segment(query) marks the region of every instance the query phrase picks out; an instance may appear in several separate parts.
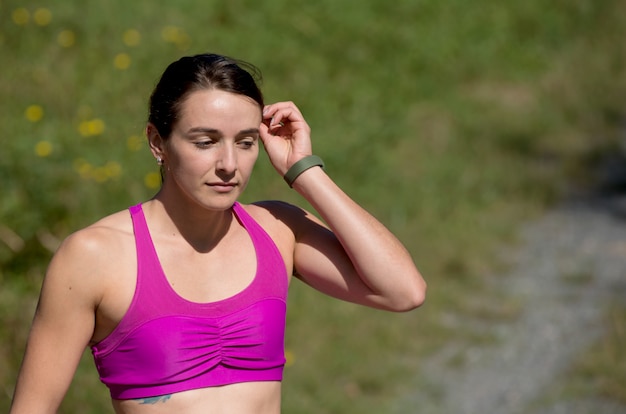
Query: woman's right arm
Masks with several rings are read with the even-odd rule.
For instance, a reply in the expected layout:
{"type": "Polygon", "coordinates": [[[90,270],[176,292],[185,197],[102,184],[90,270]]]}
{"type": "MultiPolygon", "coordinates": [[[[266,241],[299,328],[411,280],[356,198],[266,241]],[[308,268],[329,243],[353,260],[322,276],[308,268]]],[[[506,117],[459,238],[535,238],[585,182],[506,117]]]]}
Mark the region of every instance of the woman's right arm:
{"type": "Polygon", "coordinates": [[[99,302],[102,290],[96,276],[99,260],[96,253],[99,244],[92,232],[83,231],[69,237],[58,250],[51,262],[45,277],[27,344],[24,358],[18,377],[10,414],[32,413],[55,413],[60,405],[72,379],[81,357],[93,334],[95,322],[95,311],[99,302]]]}

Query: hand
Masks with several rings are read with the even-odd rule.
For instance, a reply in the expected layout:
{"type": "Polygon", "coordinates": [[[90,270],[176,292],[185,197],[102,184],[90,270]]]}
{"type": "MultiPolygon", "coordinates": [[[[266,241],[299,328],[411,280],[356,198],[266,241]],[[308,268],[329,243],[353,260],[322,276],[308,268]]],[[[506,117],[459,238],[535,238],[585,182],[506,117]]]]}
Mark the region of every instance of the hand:
{"type": "Polygon", "coordinates": [[[260,128],[260,136],[272,164],[282,177],[294,163],[307,156],[312,154],[312,149],[310,135],[310,128],[299,110],[293,102],[280,102],[265,106],[263,113],[263,118],[260,128]]]}

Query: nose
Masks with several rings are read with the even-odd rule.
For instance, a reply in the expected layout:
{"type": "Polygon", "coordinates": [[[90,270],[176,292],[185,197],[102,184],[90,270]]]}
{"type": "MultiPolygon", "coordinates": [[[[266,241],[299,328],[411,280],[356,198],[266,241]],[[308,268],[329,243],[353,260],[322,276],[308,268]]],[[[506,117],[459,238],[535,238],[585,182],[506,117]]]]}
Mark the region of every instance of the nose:
{"type": "Polygon", "coordinates": [[[227,174],[233,174],[237,169],[237,158],[235,148],[230,145],[223,145],[220,149],[216,165],[216,169],[220,172],[227,174]]]}

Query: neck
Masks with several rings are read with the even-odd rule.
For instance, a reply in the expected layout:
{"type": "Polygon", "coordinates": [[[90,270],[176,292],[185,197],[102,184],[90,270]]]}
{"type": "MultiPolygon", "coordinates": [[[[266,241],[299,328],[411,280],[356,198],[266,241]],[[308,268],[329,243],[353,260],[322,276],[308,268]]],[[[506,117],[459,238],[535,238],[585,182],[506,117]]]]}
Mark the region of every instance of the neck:
{"type": "Polygon", "coordinates": [[[176,201],[172,201],[160,191],[152,200],[144,205],[152,221],[155,233],[168,237],[183,237],[197,252],[207,252],[213,249],[227,233],[233,221],[233,215],[231,207],[225,210],[210,210],[197,205],[176,201]]]}

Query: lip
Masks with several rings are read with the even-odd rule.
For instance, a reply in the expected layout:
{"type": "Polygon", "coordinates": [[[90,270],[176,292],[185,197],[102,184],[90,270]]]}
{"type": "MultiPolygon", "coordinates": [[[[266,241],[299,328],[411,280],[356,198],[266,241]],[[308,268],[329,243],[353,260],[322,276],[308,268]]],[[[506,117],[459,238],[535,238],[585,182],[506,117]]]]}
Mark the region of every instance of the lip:
{"type": "Polygon", "coordinates": [[[216,182],[210,182],[212,183],[207,183],[208,186],[219,192],[229,192],[233,190],[237,185],[236,183],[216,182]]]}

